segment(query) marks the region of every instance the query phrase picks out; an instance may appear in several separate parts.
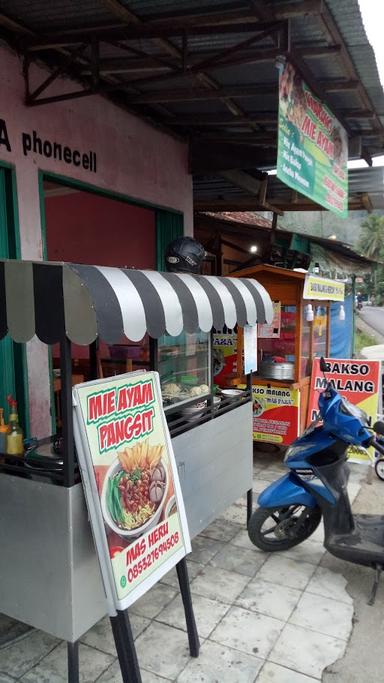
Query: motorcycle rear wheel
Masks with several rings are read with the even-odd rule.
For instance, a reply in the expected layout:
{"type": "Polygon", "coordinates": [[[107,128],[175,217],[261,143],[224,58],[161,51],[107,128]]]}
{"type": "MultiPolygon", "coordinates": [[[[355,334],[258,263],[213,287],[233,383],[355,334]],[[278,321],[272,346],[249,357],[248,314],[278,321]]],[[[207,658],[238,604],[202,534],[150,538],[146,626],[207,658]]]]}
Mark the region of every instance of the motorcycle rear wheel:
{"type": "Polygon", "coordinates": [[[375,471],[377,476],[380,480],[384,481],[384,458],[378,458],[375,463],[375,471]]]}
{"type": "Polygon", "coordinates": [[[314,508],[298,505],[291,505],[291,506],[273,509],[265,508],[257,508],[249,520],[248,529],[248,534],[252,543],[260,549],[266,552],[271,552],[287,550],[299,544],[311,536],[318,526],[321,520],[322,514],[320,508],[314,508]]]}

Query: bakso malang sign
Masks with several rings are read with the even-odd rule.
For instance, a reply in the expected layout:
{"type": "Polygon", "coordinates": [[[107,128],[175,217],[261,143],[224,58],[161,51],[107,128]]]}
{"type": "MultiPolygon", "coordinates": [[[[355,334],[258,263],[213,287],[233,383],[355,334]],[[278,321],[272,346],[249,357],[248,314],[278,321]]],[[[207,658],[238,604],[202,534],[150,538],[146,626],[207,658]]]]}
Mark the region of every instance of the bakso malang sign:
{"type": "MultiPolygon", "coordinates": [[[[328,381],[347,400],[365,412],[368,416],[372,426],[377,419],[378,403],[380,392],[380,362],[375,360],[343,359],[326,359],[328,369],[325,378],[320,368],[320,358],[315,358],[313,362],[308,410],[308,424],[318,417],[318,404],[319,392],[325,389],[328,381]]],[[[367,461],[368,457],[361,450],[349,449],[349,458],[356,462],[367,461]]]]}
{"type": "Polygon", "coordinates": [[[348,173],[347,169],[348,153],[348,141],[346,131],[325,104],[315,97],[292,65],[287,61],[279,76],[279,115],[277,176],[288,186],[342,217],[346,217],[348,212],[348,173]]]}
{"type": "Polygon", "coordinates": [[[75,439],[90,516],[107,594],[112,595],[116,609],[125,609],[150,588],[190,551],[190,542],[182,497],[170,438],[164,415],[157,372],[140,373],[122,375],[76,386],[74,390],[74,415],[75,439]]]}

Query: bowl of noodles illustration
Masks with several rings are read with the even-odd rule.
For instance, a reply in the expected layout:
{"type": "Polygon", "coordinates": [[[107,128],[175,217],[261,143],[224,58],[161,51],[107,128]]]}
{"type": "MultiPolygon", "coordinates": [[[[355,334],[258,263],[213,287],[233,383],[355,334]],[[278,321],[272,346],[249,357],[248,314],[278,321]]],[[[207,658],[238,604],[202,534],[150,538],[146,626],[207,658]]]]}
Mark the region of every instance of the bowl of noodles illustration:
{"type": "Polygon", "coordinates": [[[158,523],[166,500],[169,484],[168,470],[162,461],[164,446],[160,445],[151,446],[147,440],[133,446],[117,452],[117,458],[107,471],[103,484],[101,499],[101,504],[104,521],[110,529],[120,536],[127,539],[136,537],[142,534],[158,523]]]}

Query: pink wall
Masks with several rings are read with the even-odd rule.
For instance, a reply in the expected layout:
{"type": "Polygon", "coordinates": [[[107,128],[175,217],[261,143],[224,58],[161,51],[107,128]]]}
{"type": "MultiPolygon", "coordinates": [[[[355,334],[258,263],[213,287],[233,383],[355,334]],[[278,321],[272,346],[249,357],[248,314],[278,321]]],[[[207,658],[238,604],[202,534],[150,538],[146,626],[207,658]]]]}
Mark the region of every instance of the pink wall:
{"type": "Polygon", "coordinates": [[[155,212],[91,193],[76,192],[59,196],[47,197],[45,203],[48,260],[53,260],[102,265],[156,269],[155,212]]]}
{"type": "MultiPolygon", "coordinates": [[[[11,150],[4,144],[0,144],[0,160],[13,164],[16,168],[22,257],[26,259],[42,259],[41,221],[38,188],[38,169],[59,174],[166,208],[172,208],[184,212],[185,232],[192,235],[193,223],[192,179],[188,172],[188,150],[187,146],[122,110],[103,97],[97,96],[29,108],[24,105],[25,90],[21,60],[7,48],[0,46],[0,119],[5,119],[11,150]],[[92,149],[97,155],[97,168],[96,172],[55,159],[45,157],[32,151],[23,154],[22,132],[32,135],[35,130],[41,138],[78,150],[82,155],[92,149]]],[[[41,379],[48,376],[48,351],[37,339],[28,344],[28,367],[32,431],[39,436],[50,432],[49,406],[50,402],[49,384],[41,379]]],[[[60,80],[44,94],[49,95],[71,91],[75,85],[68,80],[60,80]]],[[[47,72],[35,66],[31,80],[31,91],[47,77],[47,72]]]]}

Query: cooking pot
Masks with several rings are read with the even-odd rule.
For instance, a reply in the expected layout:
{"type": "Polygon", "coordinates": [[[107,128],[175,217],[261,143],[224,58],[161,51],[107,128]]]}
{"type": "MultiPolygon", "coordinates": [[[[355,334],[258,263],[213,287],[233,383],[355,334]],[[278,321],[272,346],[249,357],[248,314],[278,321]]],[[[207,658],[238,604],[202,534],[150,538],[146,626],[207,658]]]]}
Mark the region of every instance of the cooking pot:
{"type": "Polygon", "coordinates": [[[290,362],[274,362],[271,360],[267,360],[259,362],[259,373],[261,377],[277,380],[294,380],[294,363],[290,362]]]}

